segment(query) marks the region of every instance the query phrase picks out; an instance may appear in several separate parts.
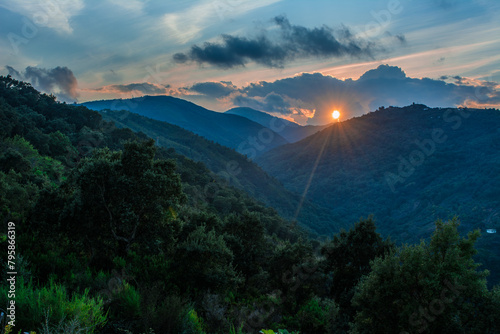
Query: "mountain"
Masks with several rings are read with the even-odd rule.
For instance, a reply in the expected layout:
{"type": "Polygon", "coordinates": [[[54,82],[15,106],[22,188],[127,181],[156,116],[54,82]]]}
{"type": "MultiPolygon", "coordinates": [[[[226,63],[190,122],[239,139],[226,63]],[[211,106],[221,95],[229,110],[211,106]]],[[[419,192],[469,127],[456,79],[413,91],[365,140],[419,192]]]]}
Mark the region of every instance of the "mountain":
{"type": "MultiPolygon", "coordinates": [[[[429,108],[423,105],[412,105],[402,108],[390,107],[333,125],[297,143],[285,145],[265,153],[256,160],[266,171],[279,180],[290,190],[302,194],[307,187],[307,198],[327,207],[337,220],[353,221],[362,216],[374,215],[381,233],[401,242],[415,242],[430,235],[436,219],[446,219],[458,215],[464,230],[500,228],[500,110],[429,108]]],[[[499,259],[500,239],[497,235],[484,233],[478,244],[490,256],[485,256],[482,262],[486,264],[492,259],[499,259]]]]}
{"type": "MultiPolygon", "coordinates": [[[[143,133],[156,140],[157,145],[170,149],[174,149],[177,153],[204,164],[226,184],[244,190],[254,198],[274,208],[284,217],[288,219],[295,219],[303,226],[315,233],[332,233],[341,229],[325,209],[307,200],[302,203],[300,213],[295,217],[300,201],[300,196],[284,188],[282,184],[262,170],[258,165],[234,150],[219,144],[210,141],[178,126],[148,118],[140,115],[123,110],[119,111],[108,111],[100,111],[104,120],[113,122],[116,126],[143,133]]],[[[208,193],[214,190],[208,188],[208,193]]]]}
{"type": "Polygon", "coordinates": [[[293,143],[301,140],[323,129],[328,126],[315,126],[311,125],[303,126],[279,117],[273,116],[267,113],[250,108],[244,107],[237,107],[224,112],[227,114],[233,114],[245,117],[270,129],[284,137],[288,142],[293,143]]]}
{"type": "Polygon", "coordinates": [[[216,112],[209,110],[190,102],[169,96],[145,96],[140,98],[126,99],[104,100],[87,102],[82,104],[90,109],[99,111],[107,109],[112,110],[126,110],[154,119],[167,122],[181,127],[220,144],[233,148],[252,159],[265,151],[287,143],[281,135],[259,124],[241,116],[216,112]]]}

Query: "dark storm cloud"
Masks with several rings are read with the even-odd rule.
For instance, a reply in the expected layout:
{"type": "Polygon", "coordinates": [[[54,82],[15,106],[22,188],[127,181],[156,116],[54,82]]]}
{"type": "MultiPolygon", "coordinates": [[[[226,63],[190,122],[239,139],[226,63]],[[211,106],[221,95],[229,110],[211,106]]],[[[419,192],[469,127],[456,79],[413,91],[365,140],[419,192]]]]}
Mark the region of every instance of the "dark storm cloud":
{"type": "MultiPolygon", "coordinates": [[[[273,23],[278,27],[278,33],[271,33],[265,30],[257,37],[251,38],[228,35],[222,35],[222,41],[217,43],[207,42],[201,46],[193,45],[187,53],[178,53],[173,56],[174,61],[181,64],[191,61],[201,64],[206,63],[225,69],[242,66],[252,61],[268,67],[283,68],[287,62],[295,59],[308,57],[327,58],[338,58],[346,56],[361,58],[372,58],[374,54],[380,52],[383,48],[363,39],[356,38],[346,26],[336,30],[325,25],[321,27],[313,29],[291,24],[285,16],[278,16],[273,19],[273,23]]],[[[400,41],[404,39],[403,35],[398,35],[400,41]]]]}
{"type": "Polygon", "coordinates": [[[297,115],[297,110],[308,109],[315,112],[314,117],[308,120],[308,124],[323,124],[331,121],[331,112],[334,108],[342,110],[344,119],[357,116],[376,109],[381,106],[401,106],[408,105],[413,102],[426,104],[432,107],[448,107],[466,105],[477,107],[486,106],[500,103],[500,88],[497,83],[492,82],[476,81],[461,77],[442,77],[438,79],[423,78],[419,79],[408,77],[401,68],[395,66],[381,65],[377,69],[369,70],[357,80],[348,79],[344,81],[317,73],[311,74],[305,73],[296,77],[283,79],[272,82],[262,82],[251,84],[240,89],[239,93],[231,95],[232,101],[235,105],[249,107],[269,112],[279,112],[287,116],[297,115]],[[451,83],[444,81],[453,79],[451,83]]]}
{"type": "Polygon", "coordinates": [[[71,101],[75,101],[79,95],[77,91],[78,87],[78,82],[72,71],[68,68],[59,66],[52,69],[47,69],[28,66],[25,70],[24,73],[22,73],[9,66],[5,66],[12,76],[31,83],[35,88],[46,93],[51,93],[57,96],[60,100],[68,102],[71,101]]]}
{"type": "Polygon", "coordinates": [[[202,83],[197,83],[186,89],[190,91],[199,93],[206,96],[215,98],[219,98],[227,96],[238,89],[230,82],[204,82],[202,83]]]}
{"type": "Polygon", "coordinates": [[[283,67],[287,56],[285,48],[279,45],[276,45],[264,35],[260,36],[255,39],[250,39],[243,37],[237,37],[229,35],[222,35],[222,43],[211,43],[207,42],[201,47],[196,45],[192,46],[190,51],[186,54],[180,53],[174,55],[174,60],[178,63],[184,63],[189,60],[201,63],[208,63],[224,69],[226,69],[238,66],[243,66],[250,61],[254,61],[260,64],[270,67],[283,67]]]}

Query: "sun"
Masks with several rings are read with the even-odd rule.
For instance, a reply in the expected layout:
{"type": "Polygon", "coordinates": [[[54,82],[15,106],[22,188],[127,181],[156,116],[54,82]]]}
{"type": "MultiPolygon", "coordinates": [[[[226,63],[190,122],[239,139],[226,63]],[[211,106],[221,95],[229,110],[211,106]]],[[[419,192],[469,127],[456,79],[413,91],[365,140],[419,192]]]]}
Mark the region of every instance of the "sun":
{"type": "Polygon", "coordinates": [[[332,116],[334,119],[338,119],[340,116],[340,112],[338,110],[334,110],[332,114],[332,116]]]}

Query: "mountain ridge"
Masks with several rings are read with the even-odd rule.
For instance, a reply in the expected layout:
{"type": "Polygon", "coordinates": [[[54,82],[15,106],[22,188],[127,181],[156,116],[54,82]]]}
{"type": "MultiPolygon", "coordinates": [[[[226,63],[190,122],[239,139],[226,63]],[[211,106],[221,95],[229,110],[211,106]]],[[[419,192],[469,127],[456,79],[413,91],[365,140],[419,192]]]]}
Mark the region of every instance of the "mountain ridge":
{"type": "Polygon", "coordinates": [[[263,152],[289,142],[279,134],[253,121],[241,116],[216,112],[205,108],[188,101],[170,96],[145,96],[138,98],[91,101],[80,104],[91,109],[99,111],[106,109],[113,110],[127,110],[154,119],[177,125],[213,141],[234,149],[248,156],[252,159],[263,152]]]}

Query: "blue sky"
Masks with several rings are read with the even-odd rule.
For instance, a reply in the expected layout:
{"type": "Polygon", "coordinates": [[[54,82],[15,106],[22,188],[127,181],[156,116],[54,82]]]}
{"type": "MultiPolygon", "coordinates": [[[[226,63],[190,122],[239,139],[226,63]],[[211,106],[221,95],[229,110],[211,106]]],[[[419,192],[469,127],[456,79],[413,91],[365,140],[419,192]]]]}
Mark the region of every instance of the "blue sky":
{"type": "Polygon", "coordinates": [[[404,105],[415,101],[437,107],[458,105],[499,108],[500,102],[500,2],[495,0],[355,0],[351,1],[247,0],[147,1],[133,0],[56,0],[4,1],[0,2],[0,74],[9,74],[32,83],[37,88],[51,93],[68,102],[165,94],[187,99],[213,110],[223,111],[235,106],[250,106],[305,124],[319,124],[331,121],[328,116],[332,109],[341,109],[344,117],[356,116],[374,109],[381,105],[404,105]]]}

